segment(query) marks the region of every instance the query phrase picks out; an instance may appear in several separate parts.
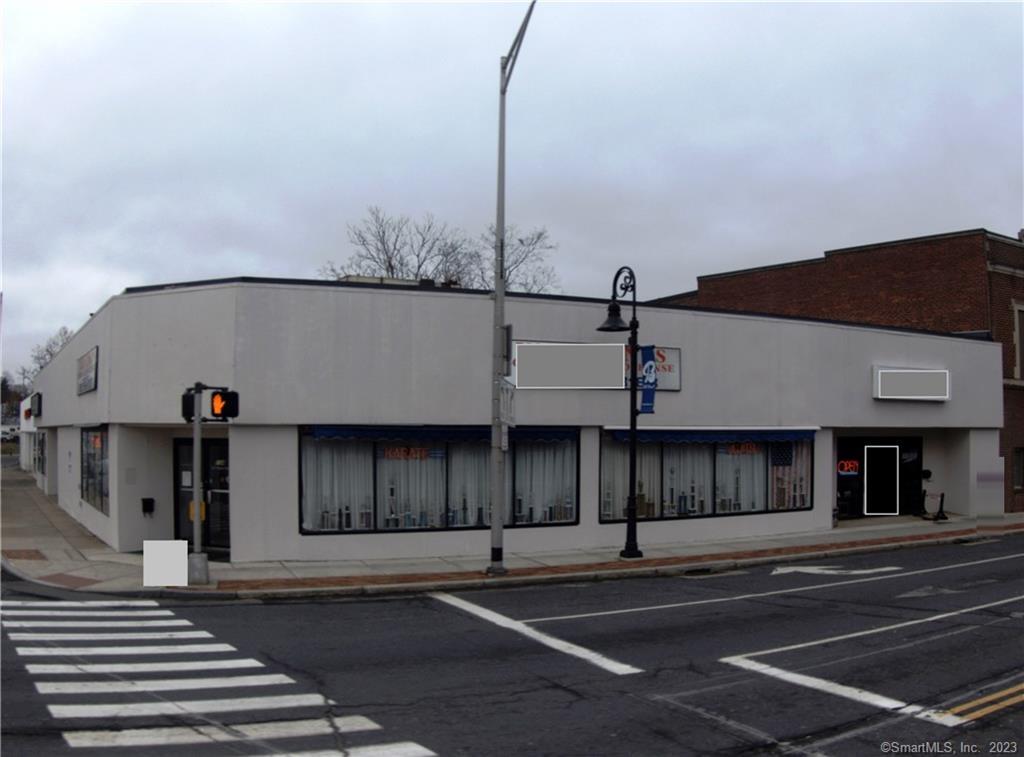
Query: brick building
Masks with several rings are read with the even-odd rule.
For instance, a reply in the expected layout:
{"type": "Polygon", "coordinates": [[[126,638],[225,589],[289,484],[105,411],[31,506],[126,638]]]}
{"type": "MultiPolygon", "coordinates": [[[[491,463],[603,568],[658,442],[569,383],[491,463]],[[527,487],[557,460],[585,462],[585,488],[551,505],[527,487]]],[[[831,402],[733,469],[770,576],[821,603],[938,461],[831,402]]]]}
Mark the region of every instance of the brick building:
{"type": "MultiPolygon", "coordinates": [[[[650,304],[669,304],[870,324],[970,335],[999,342],[1003,347],[1003,376],[1004,424],[1000,437],[1000,451],[1005,463],[1005,510],[1024,511],[1024,229],[1018,240],[982,229],[976,229],[826,251],[821,258],[698,277],[697,290],[664,297],[650,304]]],[[[971,387],[958,387],[955,391],[970,391],[971,387]]]]}

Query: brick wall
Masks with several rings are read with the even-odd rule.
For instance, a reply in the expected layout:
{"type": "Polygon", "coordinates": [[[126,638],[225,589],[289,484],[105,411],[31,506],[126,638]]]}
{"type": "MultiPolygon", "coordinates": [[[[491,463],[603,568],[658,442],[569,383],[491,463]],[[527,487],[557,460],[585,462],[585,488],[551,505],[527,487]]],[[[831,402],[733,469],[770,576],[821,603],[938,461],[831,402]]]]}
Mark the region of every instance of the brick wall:
{"type": "Polygon", "coordinates": [[[988,330],[988,299],[984,232],[973,234],[873,246],[852,251],[836,251],[819,260],[722,276],[699,278],[697,295],[683,296],[673,302],[694,306],[741,310],[933,330],[945,332],[988,330]]]}
{"type": "Polygon", "coordinates": [[[994,266],[1017,268],[1021,272],[1017,274],[996,270],[989,273],[989,290],[993,339],[1003,344],[1003,377],[1009,382],[1004,387],[1004,426],[1000,435],[1000,450],[1005,462],[1006,511],[1024,512],[1024,490],[1014,491],[1013,486],[1013,449],[1024,448],[1024,380],[1018,386],[1014,382],[1024,379],[1024,375],[1015,376],[1017,341],[1024,336],[1016,333],[1015,312],[1014,303],[1024,306],[1024,248],[990,239],[989,260],[994,266]]]}

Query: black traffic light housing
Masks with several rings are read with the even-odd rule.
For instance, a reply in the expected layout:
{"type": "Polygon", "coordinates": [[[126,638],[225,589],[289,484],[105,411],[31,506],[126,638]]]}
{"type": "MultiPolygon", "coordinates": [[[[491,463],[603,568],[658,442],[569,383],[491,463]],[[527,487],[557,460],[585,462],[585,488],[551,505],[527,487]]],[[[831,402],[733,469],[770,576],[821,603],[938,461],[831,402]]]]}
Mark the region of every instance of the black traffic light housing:
{"type": "Polygon", "coordinates": [[[224,420],[237,417],[239,413],[239,404],[238,393],[234,391],[222,390],[217,389],[211,392],[210,408],[211,410],[211,418],[215,420],[224,420]]]}

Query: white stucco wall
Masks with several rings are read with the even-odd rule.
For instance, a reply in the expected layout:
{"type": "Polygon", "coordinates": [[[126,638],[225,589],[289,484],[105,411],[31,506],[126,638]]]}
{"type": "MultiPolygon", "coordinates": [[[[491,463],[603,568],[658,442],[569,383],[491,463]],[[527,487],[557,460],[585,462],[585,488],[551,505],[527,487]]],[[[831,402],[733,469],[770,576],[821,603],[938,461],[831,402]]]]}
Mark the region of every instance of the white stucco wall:
{"type": "MultiPolygon", "coordinates": [[[[270,559],[347,559],[487,554],[488,531],[327,535],[298,534],[298,425],[311,424],[489,425],[490,297],[460,293],[254,283],[142,292],[113,298],[87,322],[35,381],[45,400],[38,427],[56,431],[55,482],[61,506],[110,545],[133,551],[147,538],[173,538],[172,439],[191,435],[180,417],[180,394],[197,380],[238,390],[242,413],[223,433],[230,433],[232,557],[239,561],[270,559]],[[111,518],[79,500],[80,427],[102,423],[110,424],[111,518]],[[98,390],[77,395],[76,359],[99,345],[98,390]],[[140,498],[156,498],[156,517],[142,517],[140,498]]],[[[816,427],[814,510],[748,516],[640,523],[643,544],[719,539],[737,535],[757,536],[829,529],[835,496],[834,435],[852,430],[923,435],[925,460],[952,511],[980,514],[1000,509],[999,491],[985,476],[998,467],[997,429],[1002,422],[1001,349],[993,343],[831,324],[641,306],[641,342],[682,348],[681,392],[658,392],[655,415],[640,417],[640,427],[816,427]],[[872,400],[872,365],[949,369],[952,389],[947,403],[872,400]]],[[[508,528],[505,548],[521,552],[618,545],[622,538],[622,524],[598,524],[599,426],[624,426],[628,420],[626,394],[616,390],[518,391],[516,405],[518,424],[580,426],[580,527],[508,528]]],[[[594,331],[605,315],[605,303],[523,298],[509,297],[508,314],[518,340],[622,342],[625,336],[594,331]]]]}

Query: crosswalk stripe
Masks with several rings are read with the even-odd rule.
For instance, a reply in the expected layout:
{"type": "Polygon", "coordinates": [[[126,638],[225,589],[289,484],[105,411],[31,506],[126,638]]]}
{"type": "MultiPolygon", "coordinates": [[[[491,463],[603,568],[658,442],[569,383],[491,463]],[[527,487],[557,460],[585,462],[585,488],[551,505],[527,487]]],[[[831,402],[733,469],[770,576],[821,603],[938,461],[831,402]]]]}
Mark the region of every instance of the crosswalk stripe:
{"type": "Polygon", "coordinates": [[[79,647],[15,647],[16,653],[21,656],[81,656],[102,655],[106,656],[119,655],[187,654],[195,653],[236,652],[236,648],[229,644],[217,643],[209,644],[192,644],[157,646],[137,646],[79,647]]]}
{"type": "Polygon", "coordinates": [[[0,617],[17,616],[44,616],[67,617],[109,617],[128,616],[133,617],[144,616],[148,617],[159,616],[166,617],[175,615],[172,610],[137,610],[133,609],[113,610],[42,610],[22,609],[24,610],[0,610],[0,617]]]}
{"type": "Polygon", "coordinates": [[[39,694],[91,694],[128,693],[136,691],[164,691],[283,685],[296,683],[291,677],[281,674],[170,679],[157,679],[137,681],[96,681],[46,682],[36,683],[35,686],[39,694]]]}
{"type": "Polygon", "coordinates": [[[123,640],[188,639],[212,638],[212,634],[206,631],[183,631],[179,632],[113,633],[8,633],[12,641],[56,641],[79,640],[106,641],[123,640]]]}
{"type": "Polygon", "coordinates": [[[184,619],[167,619],[165,620],[122,620],[82,621],[32,620],[2,621],[2,627],[7,628],[119,628],[192,626],[191,622],[184,619]]]}
{"type": "Polygon", "coordinates": [[[206,725],[191,727],[178,727],[131,729],[118,731],[66,731],[62,735],[70,747],[101,748],[193,744],[236,741],[255,739],[310,737],[375,730],[379,730],[380,726],[370,719],[360,716],[346,716],[329,718],[238,724],[227,726],[206,725]]]}
{"type": "Polygon", "coordinates": [[[53,718],[112,718],[163,715],[177,715],[289,708],[327,705],[327,699],[319,694],[276,696],[207,700],[186,700],[141,702],[117,704],[103,704],[47,705],[53,718]]]}
{"type": "Polygon", "coordinates": [[[436,757],[436,753],[414,742],[394,742],[396,743],[383,744],[349,748],[342,752],[335,750],[323,750],[296,752],[289,752],[286,757],[337,757],[343,753],[345,757],[436,757]]]}
{"type": "Polygon", "coordinates": [[[51,608],[66,607],[70,608],[79,607],[83,608],[90,607],[159,607],[158,603],[154,600],[114,600],[92,601],[32,601],[10,600],[0,600],[0,608],[17,607],[30,607],[51,608]]]}
{"type": "Polygon", "coordinates": [[[79,674],[168,672],[202,670],[249,668],[264,667],[263,663],[251,658],[246,659],[208,660],[181,662],[147,663],[69,664],[26,664],[27,672],[31,675],[79,674]]]}

